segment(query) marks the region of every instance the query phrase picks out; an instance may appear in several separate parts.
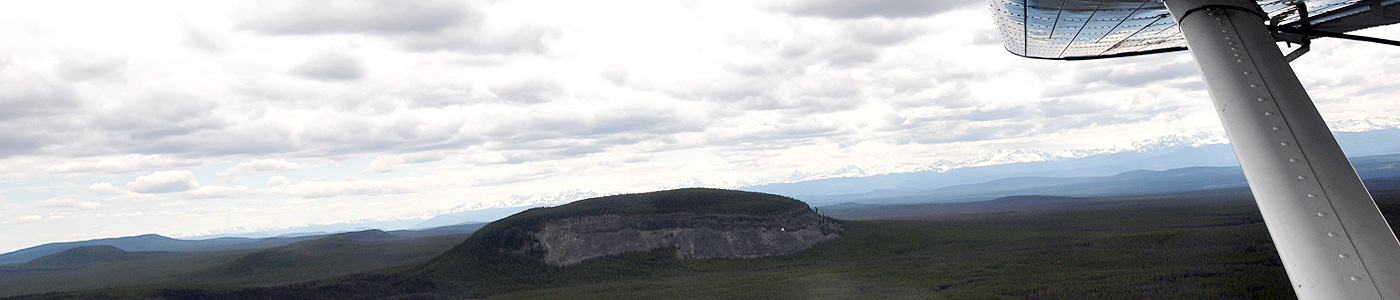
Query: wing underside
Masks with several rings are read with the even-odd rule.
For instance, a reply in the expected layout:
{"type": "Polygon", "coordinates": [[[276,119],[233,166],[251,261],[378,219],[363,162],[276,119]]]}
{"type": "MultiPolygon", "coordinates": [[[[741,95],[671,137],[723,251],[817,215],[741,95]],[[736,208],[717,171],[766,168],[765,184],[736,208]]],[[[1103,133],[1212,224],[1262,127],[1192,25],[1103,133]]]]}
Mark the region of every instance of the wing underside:
{"type": "MultiPolygon", "coordinates": [[[[1184,38],[1161,0],[988,0],[990,6],[1007,50],[1020,56],[1049,59],[1086,59],[1125,56],[1172,51],[1184,50],[1186,45],[1184,38]]],[[[1400,22],[1400,0],[1304,0],[1309,17],[1305,27],[1336,32],[1346,32],[1368,27],[1400,22]]],[[[1261,6],[1278,25],[1304,27],[1294,0],[1269,0],[1259,2],[1261,6]]]]}

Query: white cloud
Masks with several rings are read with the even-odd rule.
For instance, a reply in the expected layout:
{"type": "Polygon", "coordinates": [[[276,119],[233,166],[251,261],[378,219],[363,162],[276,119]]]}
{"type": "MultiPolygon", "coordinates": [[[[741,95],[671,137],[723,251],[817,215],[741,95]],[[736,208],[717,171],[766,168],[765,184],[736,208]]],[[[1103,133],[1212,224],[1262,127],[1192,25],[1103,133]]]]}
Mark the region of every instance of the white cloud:
{"type": "Polygon", "coordinates": [[[378,155],[375,158],[363,172],[368,173],[383,173],[395,171],[400,168],[416,164],[443,160],[446,156],[442,151],[431,151],[429,152],[423,152],[399,155],[378,155]]]}
{"type": "Polygon", "coordinates": [[[311,165],[303,163],[292,162],[281,159],[253,159],[253,160],[239,163],[221,172],[217,173],[218,176],[232,177],[246,176],[269,173],[292,171],[301,170],[311,167],[311,165]]]}
{"type": "Polygon", "coordinates": [[[564,94],[562,85],[552,78],[540,76],[530,78],[518,79],[512,82],[500,83],[489,87],[490,92],[502,101],[527,104],[535,104],[553,101],[557,99],[564,94]]]}
{"type": "Polygon", "coordinates": [[[199,185],[192,172],[184,170],[176,171],[161,171],[138,177],[133,181],[127,184],[125,188],[133,192],[142,193],[165,193],[185,191],[198,188],[199,185]]]}
{"type": "Polygon", "coordinates": [[[0,194],[0,218],[6,215],[15,213],[24,206],[22,204],[16,203],[11,202],[4,196],[0,194]]]}
{"type": "Polygon", "coordinates": [[[419,180],[412,178],[395,178],[384,180],[369,180],[361,179],[339,180],[304,180],[293,185],[283,186],[284,195],[288,195],[305,198],[321,198],[347,196],[378,196],[413,193],[431,188],[440,184],[427,180],[419,180]]]}
{"type": "Polygon", "coordinates": [[[331,51],[331,52],[320,53],[292,69],[295,74],[309,79],[327,81],[352,81],[360,79],[364,77],[366,73],[365,68],[358,57],[347,53],[331,51]]]}
{"type": "Polygon", "coordinates": [[[0,120],[11,121],[15,119],[43,117],[62,113],[77,106],[81,103],[76,99],[72,89],[72,85],[65,82],[53,74],[55,66],[42,61],[32,60],[17,60],[13,59],[8,63],[0,64],[0,81],[6,82],[5,86],[0,86],[0,104],[8,108],[4,112],[0,112],[0,120]]]}
{"type": "Polygon", "coordinates": [[[282,176],[270,176],[266,184],[266,185],[271,187],[282,186],[289,184],[290,182],[286,177],[282,176]]]}
{"type": "Polygon", "coordinates": [[[147,172],[163,169],[190,167],[200,163],[196,161],[158,154],[145,155],[139,154],[126,154],[122,155],[110,155],[86,157],[77,157],[47,160],[27,161],[20,161],[21,166],[31,166],[38,169],[42,169],[44,173],[62,176],[78,177],[95,176],[108,176],[114,174],[123,174],[147,172]]]}
{"type": "Polygon", "coordinates": [[[789,0],[787,1],[768,1],[772,7],[780,11],[797,15],[833,18],[868,18],[873,17],[892,18],[929,16],[955,8],[978,4],[983,2],[966,0],[954,1],[949,0],[941,1],[896,0],[848,1],[836,0],[801,0],[795,1],[789,0]]]}
{"type": "Polygon", "coordinates": [[[122,195],[130,193],[125,190],[115,186],[109,183],[102,182],[100,183],[95,183],[88,186],[85,191],[101,195],[107,196],[122,195]]]}
{"type": "Polygon", "coordinates": [[[104,206],[102,203],[90,201],[83,201],[77,198],[70,196],[64,196],[62,197],[52,198],[36,203],[35,206],[41,208],[56,209],[65,211],[86,210],[93,210],[104,206]]]}
{"type": "Polygon", "coordinates": [[[255,192],[244,186],[225,186],[205,185],[194,189],[181,192],[180,196],[187,199],[213,199],[236,198],[254,195],[255,192]]]}
{"type": "Polygon", "coordinates": [[[41,221],[44,219],[42,216],[34,215],[23,215],[25,216],[14,217],[7,220],[0,221],[0,225],[16,225],[33,223],[41,221]]]}
{"type": "MultiPolygon", "coordinates": [[[[9,204],[53,196],[26,192],[48,182],[100,182],[86,186],[42,188],[77,195],[45,204],[118,216],[122,210],[159,209],[130,224],[104,223],[91,228],[131,226],[129,231],[179,230],[203,232],[240,225],[274,227],[305,221],[303,211],[262,218],[264,212],[284,210],[291,199],[330,201],[357,209],[317,211],[317,220],[360,219],[438,210],[463,203],[572,189],[642,191],[692,178],[707,182],[746,182],[755,178],[786,177],[794,171],[970,159],[1007,149],[1098,149],[1125,142],[1220,126],[1187,52],[1086,62],[1034,61],[1006,53],[983,4],[977,1],[624,1],[607,6],[585,1],[400,1],[138,3],[97,1],[77,11],[43,1],[0,2],[0,25],[15,42],[0,48],[0,180],[14,183],[9,204]],[[233,185],[253,176],[269,176],[265,188],[233,185]],[[220,185],[199,186],[205,172],[213,172],[220,185]],[[228,223],[192,222],[215,212],[228,223]],[[136,178],[123,186],[111,178],[136,178]],[[187,198],[228,200],[176,202],[187,198]]],[[[1399,75],[1373,70],[1398,68],[1400,53],[1390,48],[1320,38],[1308,55],[1292,63],[1329,121],[1400,115],[1392,92],[1399,75]]],[[[1394,35],[1400,26],[1371,29],[1372,36],[1394,35]]],[[[75,213],[64,224],[98,224],[75,213]]],[[[0,235],[37,240],[28,232],[0,231],[0,235]]],[[[8,217],[41,213],[8,210],[8,217]]],[[[61,235],[57,228],[35,234],[61,235]]]]}
{"type": "Polygon", "coordinates": [[[144,204],[165,202],[165,199],[153,194],[127,192],[124,194],[120,194],[111,196],[104,199],[104,201],[108,203],[121,205],[134,204],[144,204]]]}
{"type": "Polygon", "coordinates": [[[420,32],[432,33],[457,24],[473,22],[476,17],[471,1],[425,1],[408,4],[391,1],[328,1],[313,3],[274,1],[256,1],[246,9],[248,18],[244,25],[260,32],[275,34],[322,34],[347,33],[398,34],[420,32]]]}

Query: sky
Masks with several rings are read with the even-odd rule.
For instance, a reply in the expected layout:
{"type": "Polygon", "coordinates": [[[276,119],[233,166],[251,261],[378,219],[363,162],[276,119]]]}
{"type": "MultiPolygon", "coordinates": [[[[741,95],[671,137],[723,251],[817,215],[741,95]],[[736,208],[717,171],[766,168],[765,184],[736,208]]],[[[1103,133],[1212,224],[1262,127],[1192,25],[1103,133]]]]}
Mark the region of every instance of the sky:
{"type": "MultiPolygon", "coordinates": [[[[509,199],[583,191],[640,192],[687,186],[736,187],[851,166],[873,167],[975,158],[995,151],[1101,149],[1162,136],[1220,130],[1195,64],[1187,52],[1076,62],[1025,59],[1005,52],[984,1],[817,0],[811,1],[533,1],[0,1],[0,238],[0,253],[44,243],[153,233],[181,237],[372,220],[425,219],[452,209],[509,206],[509,199]]],[[[1396,117],[1400,47],[1321,39],[1294,66],[1328,121],[1396,117]]],[[[1376,28],[1357,33],[1400,40],[1397,28],[1376,28]]]]}

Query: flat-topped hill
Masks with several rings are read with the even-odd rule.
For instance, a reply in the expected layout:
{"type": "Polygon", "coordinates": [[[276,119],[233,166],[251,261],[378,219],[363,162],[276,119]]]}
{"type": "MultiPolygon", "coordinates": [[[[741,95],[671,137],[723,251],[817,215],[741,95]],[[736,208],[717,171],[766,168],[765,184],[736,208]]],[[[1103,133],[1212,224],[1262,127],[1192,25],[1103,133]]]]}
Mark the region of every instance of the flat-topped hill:
{"type": "MultiPolygon", "coordinates": [[[[777,195],[717,189],[689,188],[647,193],[620,195],[587,199],[556,207],[531,209],[487,225],[452,250],[425,265],[422,270],[426,273],[460,278],[513,277],[523,273],[550,273],[549,269],[573,265],[593,259],[631,253],[649,253],[676,258],[746,258],[785,254],[804,250],[820,242],[838,238],[844,229],[838,221],[817,214],[801,201],[777,195]],[[504,272],[514,270],[525,272],[504,272]]],[[[528,278],[516,278],[511,280],[535,281],[528,278]]]]}

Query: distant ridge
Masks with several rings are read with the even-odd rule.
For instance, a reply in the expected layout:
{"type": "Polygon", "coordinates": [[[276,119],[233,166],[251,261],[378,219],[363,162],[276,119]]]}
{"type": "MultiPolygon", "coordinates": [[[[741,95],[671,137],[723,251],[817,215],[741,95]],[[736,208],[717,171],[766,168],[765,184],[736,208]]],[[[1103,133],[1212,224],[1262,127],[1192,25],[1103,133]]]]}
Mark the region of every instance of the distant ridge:
{"type": "Polygon", "coordinates": [[[262,273],[290,270],[307,266],[314,257],[292,251],[280,249],[268,249],[252,253],[225,264],[213,267],[209,272],[220,276],[237,277],[256,276],[262,273]]]}
{"type": "MultiPolygon", "coordinates": [[[[1230,145],[1224,144],[1223,135],[1198,134],[1161,137],[1110,151],[1071,150],[1061,151],[1030,151],[1008,150],[990,154],[986,157],[957,163],[935,162],[933,167],[902,167],[891,170],[866,169],[850,166],[826,175],[805,174],[783,182],[745,185],[736,189],[786,195],[801,199],[845,198],[849,196],[870,193],[882,197],[908,195],[948,186],[970,184],[1010,177],[1072,177],[1105,176],[1136,170],[1160,170],[1204,166],[1238,166],[1230,145]]],[[[1333,127],[1348,130],[1372,129],[1364,132],[1336,132],[1335,136],[1345,152],[1354,161],[1370,156],[1400,154],[1400,143],[1392,142],[1400,139],[1400,128],[1394,128],[1400,119],[1385,119],[1335,123],[1333,127]]],[[[835,204],[843,201],[831,201],[813,204],[835,204]]]]}
{"type": "MultiPolygon", "coordinates": [[[[1181,192],[1242,188],[1247,186],[1242,172],[1238,166],[1228,166],[1212,167],[1204,166],[1169,169],[1160,171],[1146,170],[1134,170],[1106,176],[1058,177],[1009,177],[975,183],[952,185],[922,191],[881,191],[863,194],[839,195],[795,196],[815,206],[821,206],[849,202],[872,204],[901,204],[980,201],[1015,195],[1100,196],[1181,192]]],[[[1400,177],[1400,154],[1350,158],[1359,176],[1367,180],[1396,177],[1400,177]]]]}
{"type": "Polygon", "coordinates": [[[128,252],[109,245],[99,245],[97,246],[82,246],[73,248],[57,253],[37,258],[21,265],[21,267],[28,268],[47,268],[67,266],[72,266],[95,263],[122,261],[134,260],[151,256],[149,255],[140,255],[128,252]]]}
{"type": "Polygon", "coordinates": [[[83,246],[110,246],[127,252],[144,251],[165,251],[178,252],[191,251],[236,245],[254,242],[257,239],[237,238],[222,238],[206,240],[180,240],[154,234],[146,234],[137,236],[101,239],[62,243],[53,243],[27,248],[4,254],[0,254],[0,265],[10,265],[23,263],[44,256],[83,246]]]}
{"type": "Polygon", "coordinates": [[[51,243],[23,249],[0,255],[0,266],[16,266],[38,258],[66,251],[74,248],[88,246],[107,246],[127,252],[147,252],[154,251],[173,252],[214,251],[252,249],[264,249],[283,246],[299,242],[323,238],[328,236],[357,241],[375,241],[448,235],[471,232],[481,227],[484,223],[474,223],[439,227],[417,230],[400,230],[388,232],[377,229],[327,234],[319,234],[289,237],[255,238],[239,238],[229,237],[201,240],[190,240],[176,239],[154,234],[60,243],[51,243]]]}
{"type": "Polygon", "coordinates": [[[399,237],[384,231],[376,229],[369,230],[334,234],[327,236],[331,238],[343,238],[358,241],[374,241],[381,240],[398,239],[399,237]]]}
{"type": "Polygon", "coordinates": [[[395,245],[413,244],[415,238],[408,238],[380,230],[366,230],[323,236],[286,245],[253,251],[234,259],[193,274],[193,276],[211,278],[226,282],[247,283],[264,281],[275,278],[290,282],[323,276],[344,275],[413,262],[418,263],[433,258],[452,245],[458,243],[465,237],[461,231],[433,238],[440,241],[440,247],[431,252],[410,248],[399,248],[395,245]]]}

